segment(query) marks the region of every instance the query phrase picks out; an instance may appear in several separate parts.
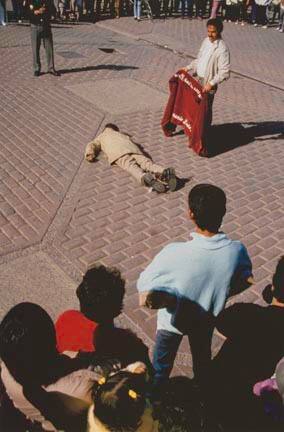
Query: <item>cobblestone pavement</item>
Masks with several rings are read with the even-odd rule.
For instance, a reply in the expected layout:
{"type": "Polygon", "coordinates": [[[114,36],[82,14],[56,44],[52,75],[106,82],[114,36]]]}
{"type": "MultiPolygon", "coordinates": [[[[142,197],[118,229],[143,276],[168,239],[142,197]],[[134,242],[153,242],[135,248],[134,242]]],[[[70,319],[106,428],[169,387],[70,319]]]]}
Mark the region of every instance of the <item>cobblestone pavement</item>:
{"type": "MultiPolygon", "coordinates": [[[[283,177],[284,155],[283,141],[284,81],[283,35],[273,29],[265,30],[226,24],[224,36],[231,49],[233,74],[229,81],[221,85],[214,103],[214,123],[221,154],[209,159],[200,158],[189,150],[184,135],[165,138],[159,126],[167,96],[168,80],[177,69],[187,64],[196,53],[205,32],[204,23],[179,19],[135,22],[131,17],[117,20],[106,20],[96,24],[54,25],[55,59],[57,69],[63,73],[59,79],[44,74],[39,78],[32,77],[31,53],[29,29],[27,25],[10,25],[0,29],[1,64],[0,69],[0,277],[2,301],[1,316],[26,293],[30,300],[41,302],[53,316],[71,305],[78,307],[74,291],[81,274],[93,263],[100,262],[119,267],[127,281],[126,309],[119,323],[132,327],[152,348],[155,331],[155,313],[138,307],[136,284],[139,274],[159,250],[170,241],[186,240],[192,227],[186,216],[186,200],[189,189],[198,182],[211,182],[225,188],[229,202],[224,228],[229,235],[244,242],[252,258],[256,283],[254,287],[234,300],[262,302],[261,291],[270,278],[276,262],[284,249],[284,181],[283,177]],[[162,166],[175,166],[179,177],[186,179],[184,187],[173,193],[157,195],[136,184],[125,172],[109,167],[102,155],[94,165],[83,162],[84,146],[97,132],[103,124],[110,121],[115,122],[132,136],[162,166]],[[34,280],[38,290],[28,288],[34,280]]],[[[178,355],[176,372],[191,372],[187,343],[183,343],[178,355]]],[[[216,334],[213,341],[214,353],[221,346],[222,338],[216,334]]]]}

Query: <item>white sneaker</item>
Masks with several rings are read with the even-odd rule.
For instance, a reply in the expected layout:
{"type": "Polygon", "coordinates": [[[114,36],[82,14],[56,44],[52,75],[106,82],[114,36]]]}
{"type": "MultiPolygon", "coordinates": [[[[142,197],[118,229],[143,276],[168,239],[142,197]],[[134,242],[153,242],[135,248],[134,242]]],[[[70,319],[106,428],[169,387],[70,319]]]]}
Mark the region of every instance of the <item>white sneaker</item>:
{"type": "Polygon", "coordinates": [[[243,22],[241,22],[241,26],[245,26],[245,23],[243,22]]]}
{"type": "Polygon", "coordinates": [[[267,29],[269,27],[267,25],[263,25],[262,27],[263,29],[267,29]]]}
{"type": "Polygon", "coordinates": [[[283,33],[284,32],[283,29],[280,29],[279,32],[283,33]]]}
{"type": "Polygon", "coordinates": [[[258,24],[256,23],[255,22],[254,27],[258,27],[258,24]]]}
{"type": "Polygon", "coordinates": [[[1,24],[2,26],[6,26],[7,25],[6,22],[2,21],[1,24]]]}

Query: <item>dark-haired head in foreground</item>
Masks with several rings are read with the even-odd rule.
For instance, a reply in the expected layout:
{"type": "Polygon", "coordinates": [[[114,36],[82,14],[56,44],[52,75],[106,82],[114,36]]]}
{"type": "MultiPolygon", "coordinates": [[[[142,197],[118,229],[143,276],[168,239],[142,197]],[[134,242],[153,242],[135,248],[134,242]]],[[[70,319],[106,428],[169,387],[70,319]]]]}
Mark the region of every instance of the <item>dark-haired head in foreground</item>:
{"type": "Polygon", "coordinates": [[[220,227],[224,216],[226,212],[226,196],[223,190],[214,185],[208,184],[198,184],[190,190],[188,198],[189,212],[190,217],[199,229],[214,234],[218,233],[220,227]]]}
{"type": "Polygon", "coordinates": [[[123,300],[125,292],[125,281],[122,279],[120,271],[115,268],[109,268],[102,265],[98,265],[88,270],[84,276],[82,282],[77,288],[76,293],[80,303],[81,312],[89,319],[94,321],[99,324],[110,323],[120,314],[123,307],[123,300]]]}
{"type": "Polygon", "coordinates": [[[53,322],[45,310],[36,304],[25,302],[17,305],[8,312],[0,324],[0,356],[14,377],[21,382],[23,378],[29,376],[36,380],[41,381],[45,379],[47,370],[57,357],[55,329],[53,322]]]}
{"type": "MultiPolygon", "coordinates": [[[[137,363],[135,368],[130,368],[136,364],[128,366],[129,370],[123,370],[102,380],[99,385],[95,385],[93,393],[94,406],[90,407],[88,419],[89,427],[90,432],[95,432],[100,429],[97,422],[102,423],[107,430],[115,432],[125,432],[136,431],[144,420],[146,405],[146,391],[147,387],[146,382],[145,366],[141,363],[137,363]]],[[[153,422],[151,413],[146,412],[147,420],[153,422]]]]}

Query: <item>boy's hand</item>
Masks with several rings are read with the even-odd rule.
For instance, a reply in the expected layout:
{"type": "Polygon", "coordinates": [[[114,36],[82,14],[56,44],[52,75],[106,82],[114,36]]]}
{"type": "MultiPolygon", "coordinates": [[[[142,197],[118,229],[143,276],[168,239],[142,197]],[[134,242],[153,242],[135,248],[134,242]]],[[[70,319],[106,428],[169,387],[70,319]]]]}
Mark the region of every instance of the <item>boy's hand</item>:
{"type": "Polygon", "coordinates": [[[139,306],[146,306],[146,302],[149,291],[144,291],[146,292],[139,293],[139,306]]]}
{"type": "Polygon", "coordinates": [[[174,308],[176,304],[176,296],[163,291],[150,291],[148,294],[145,305],[149,308],[151,309],[174,308]]]}

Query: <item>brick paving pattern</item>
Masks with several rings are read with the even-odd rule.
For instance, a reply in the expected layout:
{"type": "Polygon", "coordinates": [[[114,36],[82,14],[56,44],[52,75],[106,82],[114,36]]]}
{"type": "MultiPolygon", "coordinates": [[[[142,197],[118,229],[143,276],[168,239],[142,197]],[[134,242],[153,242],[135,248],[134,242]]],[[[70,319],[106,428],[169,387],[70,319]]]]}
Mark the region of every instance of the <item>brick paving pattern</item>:
{"type": "MultiPolygon", "coordinates": [[[[192,225],[187,218],[186,200],[189,189],[198,182],[211,182],[223,187],[228,196],[228,209],[223,228],[231,236],[244,242],[252,258],[256,283],[254,287],[231,301],[241,300],[262,303],[261,293],[284,249],[283,107],[284,97],[282,35],[272,29],[264,30],[226,24],[224,36],[231,49],[233,70],[243,75],[233,74],[229,81],[221,85],[214,102],[214,128],[221,154],[209,159],[200,158],[189,150],[184,135],[165,138],[159,126],[163,110],[154,103],[154,97],[167,97],[168,79],[179,68],[187,64],[196,53],[204,34],[204,23],[175,19],[135,22],[131,17],[90,24],[53,26],[56,69],[63,71],[59,79],[46,75],[32,78],[31,55],[29,28],[25,25],[0,28],[1,67],[0,72],[0,180],[0,263],[10,262],[24,253],[33,253],[31,246],[36,245],[48,254],[50,259],[75,281],[88,267],[98,262],[119,267],[127,281],[125,308],[120,324],[131,327],[152,347],[155,334],[156,313],[138,307],[136,282],[140,273],[162,247],[173,241],[186,240],[192,225]],[[115,122],[149,153],[158,164],[176,167],[177,173],[185,182],[184,187],[173,193],[158,195],[138,185],[129,175],[118,168],[109,167],[102,154],[93,165],[83,161],[83,148],[105,122],[115,122]],[[137,99],[145,84],[153,91],[153,99],[137,110],[137,100],[129,98],[129,113],[119,111],[119,103],[113,90],[114,109],[111,113],[95,94],[87,100],[80,95],[80,86],[95,87],[110,80],[113,85],[137,83],[137,99]],[[111,48],[115,51],[109,54],[100,49],[111,48]]],[[[178,354],[176,373],[189,373],[190,357],[185,340],[178,354]]],[[[221,346],[222,338],[217,333],[213,340],[214,353],[221,346]]],[[[48,299],[45,293],[43,306],[48,307],[48,299]]]]}

